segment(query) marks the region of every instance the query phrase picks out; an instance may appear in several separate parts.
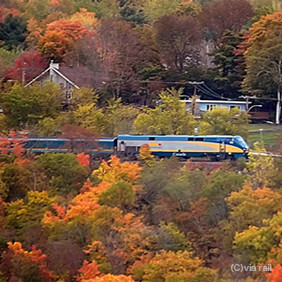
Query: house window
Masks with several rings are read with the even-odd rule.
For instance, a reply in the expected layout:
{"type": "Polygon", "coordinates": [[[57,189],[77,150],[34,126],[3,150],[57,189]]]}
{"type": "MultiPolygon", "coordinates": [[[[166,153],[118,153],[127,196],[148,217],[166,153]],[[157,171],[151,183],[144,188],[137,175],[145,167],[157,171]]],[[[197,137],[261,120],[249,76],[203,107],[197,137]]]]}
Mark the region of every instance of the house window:
{"type": "Polygon", "coordinates": [[[213,104],[208,104],[206,107],[207,112],[208,111],[211,111],[217,106],[213,104]]]}
{"type": "Polygon", "coordinates": [[[240,106],[236,106],[232,105],[234,106],[230,106],[230,109],[236,109],[236,108],[240,110],[240,106]]]}

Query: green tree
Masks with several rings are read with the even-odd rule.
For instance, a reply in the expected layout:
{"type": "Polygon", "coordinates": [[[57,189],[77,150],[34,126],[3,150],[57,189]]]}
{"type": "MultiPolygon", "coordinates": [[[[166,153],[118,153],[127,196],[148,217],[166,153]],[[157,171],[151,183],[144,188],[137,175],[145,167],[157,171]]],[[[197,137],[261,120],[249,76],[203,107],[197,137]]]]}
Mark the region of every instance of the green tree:
{"type": "Polygon", "coordinates": [[[133,188],[132,184],[123,181],[119,181],[115,184],[112,184],[107,190],[101,193],[98,203],[103,205],[107,205],[113,207],[117,207],[123,210],[133,205],[135,200],[135,192],[133,188]]]}
{"type": "Polygon", "coordinates": [[[247,45],[247,49],[245,53],[247,68],[247,73],[244,82],[244,89],[254,94],[272,92],[276,90],[276,113],[275,120],[276,124],[280,124],[281,102],[282,72],[282,56],[281,52],[282,36],[281,32],[282,24],[282,12],[277,12],[272,14],[264,16],[250,28],[250,36],[246,43],[247,45]]]}
{"type": "Polygon", "coordinates": [[[21,200],[18,200],[14,202],[10,202],[7,206],[6,210],[7,214],[7,226],[17,228],[29,227],[33,225],[40,225],[43,217],[46,211],[50,209],[53,202],[54,202],[54,198],[50,198],[47,191],[37,192],[39,191],[29,191],[27,194],[27,198],[25,201],[21,200]]]}
{"type": "Polygon", "coordinates": [[[266,187],[272,188],[276,188],[280,189],[280,186],[276,187],[275,186],[278,175],[278,168],[275,163],[273,156],[265,154],[267,153],[262,143],[254,143],[254,149],[257,154],[250,154],[250,161],[247,163],[246,172],[248,172],[248,178],[253,188],[254,189],[266,187]]]}
{"type": "Polygon", "coordinates": [[[62,92],[58,86],[54,84],[47,82],[42,87],[38,84],[35,84],[28,87],[23,87],[17,84],[13,85],[12,88],[8,87],[0,92],[0,99],[2,103],[1,105],[4,114],[7,118],[7,124],[8,128],[15,128],[17,129],[27,127],[27,126],[37,124],[39,120],[40,120],[46,117],[56,117],[60,109],[63,98],[62,92]]]}
{"type": "Polygon", "coordinates": [[[87,169],[81,165],[79,163],[75,155],[70,153],[64,154],[60,154],[46,153],[45,155],[40,155],[36,161],[37,164],[45,171],[48,178],[50,187],[56,190],[61,193],[67,193],[71,192],[75,193],[81,188],[87,177],[88,173],[87,169]]]}
{"type": "Polygon", "coordinates": [[[122,105],[121,100],[121,98],[117,99],[118,100],[111,99],[107,101],[108,104],[105,109],[104,113],[106,122],[105,127],[105,135],[108,136],[115,136],[119,134],[127,134],[131,133],[134,121],[140,112],[138,109],[132,106],[128,105],[122,105]]]}
{"type": "Polygon", "coordinates": [[[4,23],[0,22],[0,41],[3,41],[2,46],[6,47],[9,50],[15,49],[18,47],[22,47],[26,37],[25,32],[26,34],[26,24],[20,17],[10,14],[6,17],[4,23]]]}
{"type": "Polygon", "coordinates": [[[219,170],[212,175],[210,182],[207,186],[203,188],[202,196],[210,200],[208,217],[211,224],[217,225],[219,221],[227,217],[228,213],[227,205],[225,199],[231,192],[240,190],[243,185],[245,177],[236,173],[232,172],[221,171],[219,170]]]}
{"type": "Polygon", "coordinates": [[[76,110],[73,111],[73,115],[74,123],[77,125],[82,127],[86,129],[89,129],[98,134],[103,135],[103,134],[105,130],[105,116],[102,110],[97,107],[94,103],[91,103],[87,104],[79,104],[76,110]]]}
{"type": "Polygon", "coordinates": [[[163,222],[161,222],[159,228],[157,238],[157,246],[159,250],[174,251],[182,251],[186,250],[191,251],[191,244],[185,236],[179,229],[177,225],[170,221],[167,225],[163,222]]]}
{"type": "Polygon", "coordinates": [[[199,133],[202,135],[210,134],[219,135],[239,135],[245,138],[247,137],[248,115],[245,111],[242,111],[236,108],[230,110],[226,108],[222,107],[217,107],[209,112],[203,114],[203,118],[199,123],[199,133]]]}
{"type": "Polygon", "coordinates": [[[282,216],[281,212],[279,212],[270,219],[266,220],[264,226],[260,228],[256,226],[251,225],[248,229],[240,233],[236,233],[234,241],[234,250],[236,255],[240,258],[242,262],[246,263],[250,263],[256,265],[265,262],[272,257],[270,251],[273,249],[278,248],[281,243],[281,238],[282,234],[281,230],[282,216]]]}
{"type": "Polygon", "coordinates": [[[147,281],[145,282],[153,281],[157,282],[170,281],[170,282],[175,281],[185,282],[186,281],[194,281],[193,279],[199,275],[198,273],[204,270],[208,271],[208,280],[200,280],[200,276],[198,281],[216,281],[217,275],[215,271],[202,267],[203,262],[198,257],[193,258],[191,253],[187,251],[180,251],[176,252],[168,251],[162,251],[154,257],[146,267],[144,276],[142,281],[147,281]]]}
{"type": "Polygon", "coordinates": [[[144,4],[144,10],[145,14],[150,22],[152,23],[162,16],[174,13],[181,2],[181,0],[146,0],[144,4]]]}
{"type": "Polygon", "coordinates": [[[139,114],[133,125],[133,131],[137,134],[192,134],[194,131],[194,125],[195,123],[193,117],[190,112],[186,110],[185,104],[179,101],[182,93],[183,89],[176,90],[175,88],[170,90],[166,90],[161,92],[160,97],[160,104],[154,109],[145,109],[144,113],[139,114]]]}
{"type": "Polygon", "coordinates": [[[239,96],[239,92],[241,88],[241,83],[243,79],[241,72],[242,72],[241,68],[240,61],[238,61],[238,56],[234,51],[237,46],[244,40],[243,35],[239,33],[237,33],[227,30],[220,39],[218,44],[218,48],[212,53],[213,57],[213,62],[216,67],[212,69],[212,73],[214,73],[214,78],[217,89],[227,97],[236,98],[239,96]]]}

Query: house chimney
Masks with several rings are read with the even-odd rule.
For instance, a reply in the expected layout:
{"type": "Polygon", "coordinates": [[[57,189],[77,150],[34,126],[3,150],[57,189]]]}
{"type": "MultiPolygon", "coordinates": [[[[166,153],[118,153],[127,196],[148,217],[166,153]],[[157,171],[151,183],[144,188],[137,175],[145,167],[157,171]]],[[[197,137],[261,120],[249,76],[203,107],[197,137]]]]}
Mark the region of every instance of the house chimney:
{"type": "Polygon", "coordinates": [[[50,63],[50,68],[59,69],[59,63],[54,63],[54,62],[52,59],[50,63]]]}

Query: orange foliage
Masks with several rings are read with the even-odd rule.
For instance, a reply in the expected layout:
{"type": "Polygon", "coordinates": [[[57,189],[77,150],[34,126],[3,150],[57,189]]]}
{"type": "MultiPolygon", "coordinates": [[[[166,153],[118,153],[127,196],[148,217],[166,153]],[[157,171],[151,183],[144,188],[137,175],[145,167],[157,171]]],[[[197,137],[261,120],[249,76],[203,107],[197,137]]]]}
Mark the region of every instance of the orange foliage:
{"type": "Polygon", "coordinates": [[[134,280],[130,277],[132,276],[118,275],[106,274],[108,275],[99,276],[93,279],[85,280],[83,281],[92,282],[134,282],[134,280]]]}
{"type": "Polygon", "coordinates": [[[57,203],[54,203],[52,206],[56,213],[55,216],[51,211],[47,211],[44,215],[43,220],[42,218],[42,223],[48,225],[56,221],[66,221],[68,218],[66,214],[66,208],[64,207],[59,206],[57,203]]]}
{"type": "Polygon", "coordinates": [[[268,279],[269,282],[281,282],[282,280],[282,268],[280,264],[277,264],[271,271],[271,273],[267,274],[266,275],[268,279]]]}
{"type": "Polygon", "coordinates": [[[71,203],[70,208],[67,213],[69,218],[73,218],[77,216],[88,216],[92,214],[93,212],[99,208],[99,204],[97,203],[99,199],[99,195],[104,191],[108,189],[110,185],[111,184],[103,182],[98,185],[99,186],[93,187],[92,187],[87,191],[78,195],[72,200],[72,205],[71,203]]]}
{"type": "Polygon", "coordinates": [[[60,4],[58,0],[50,0],[49,3],[50,6],[58,6],[60,4]]]}
{"type": "Polygon", "coordinates": [[[47,25],[47,28],[44,36],[41,36],[38,45],[39,49],[46,55],[50,57],[58,60],[62,60],[66,54],[74,50],[79,40],[81,40],[88,32],[84,26],[78,21],[64,20],[59,20],[51,23],[47,25]]]}
{"type": "Polygon", "coordinates": [[[85,166],[89,166],[90,164],[90,156],[86,154],[82,153],[78,154],[77,155],[77,159],[80,165],[85,166]]]}
{"type": "Polygon", "coordinates": [[[83,266],[77,271],[81,274],[76,277],[77,281],[89,281],[96,277],[99,273],[100,275],[100,271],[98,270],[99,266],[95,260],[91,260],[93,261],[91,263],[85,260],[84,259],[83,266]]]}
{"type": "Polygon", "coordinates": [[[128,182],[132,184],[140,177],[140,173],[142,169],[138,164],[139,163],[135,163],[125,162],[121,163],[119,158],[115,156],[111,156],[111,158],[108,162],[104,161],[102,163],[100,167],[96,170],[94,172],[101,180],[112,184],[116,183],[121,180],[128,182]]]}
{"type": "Polygon", "coordinates": [[[143,161],[149,166],[152,161],[153,161],[154,157],[151,153],[150,148],[151,147],[147,144],[143,144],[140,148],[139,160],[143,161]]]}
{"type": "Polygon", "coordinates": [[[27,139],[22,136],[19,138],[16,137],[16,132],[12,131],[10,131],[8,135],[9,136],[0,136],[0,148],[1,154],[13,154],[17,156],[17,158],[21,159],[24,152],[24,149],[22,145],[26,140],[27,139]]]}

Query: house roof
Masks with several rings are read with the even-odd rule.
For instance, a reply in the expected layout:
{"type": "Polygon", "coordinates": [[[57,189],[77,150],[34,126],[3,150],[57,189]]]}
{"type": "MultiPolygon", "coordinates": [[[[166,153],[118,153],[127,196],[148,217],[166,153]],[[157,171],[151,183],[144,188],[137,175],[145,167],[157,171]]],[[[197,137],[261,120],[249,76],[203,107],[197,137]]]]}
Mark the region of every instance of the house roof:
{"type": "MultiPolygon", "coordinates": [[[[225,101],[227,100],[202,100],[198,99],[197,98],[196,103],[204,104],[208,103],[213,104],[246,104],[246,101],[237,101],[231,100],[225,101]]],[[[180,100],[181,102],[190,103],[191,103],[191,99],[187,99],[189,100],[180,100]]],[[[248,104],[250,104],[253,102],[248,102],[248,104]]]]}
{"type": "Polygon", "coordinates": [[[39,81],[49,76],[50,72],[52,71],[65,80],[74,87],[78,89],[82,87],[97,88],[102,84],[105,79],[104,80],[104,76],[105,75],[100,72],[94,72],[87,67],[85,66],[76,67],[70,66],[65,66],[59,67],[59,64],[54,64],[51,62],[50,66],[44,71],[24,86],[26,87],[30,85],[36,81],[39,81]]]}

